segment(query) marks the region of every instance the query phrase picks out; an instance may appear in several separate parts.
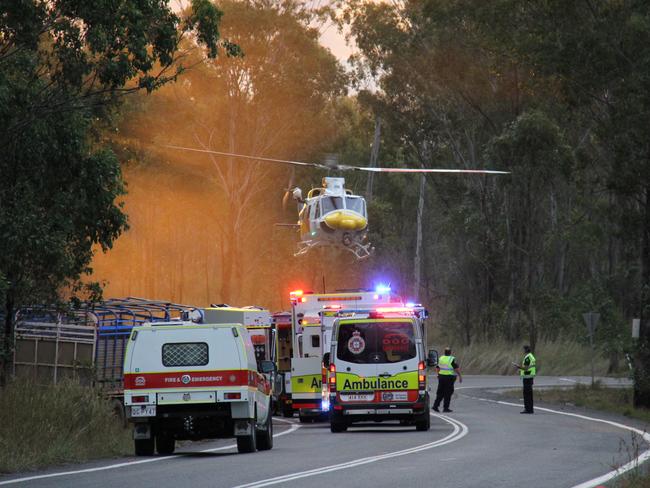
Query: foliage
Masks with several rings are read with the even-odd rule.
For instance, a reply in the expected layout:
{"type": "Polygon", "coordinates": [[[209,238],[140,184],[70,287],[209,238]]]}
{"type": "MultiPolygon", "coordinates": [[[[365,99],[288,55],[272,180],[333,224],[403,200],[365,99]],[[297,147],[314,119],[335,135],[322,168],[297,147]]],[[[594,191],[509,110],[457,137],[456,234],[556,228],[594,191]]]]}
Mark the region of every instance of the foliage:
{"type": "Polygon", "coordinates": [[[2,154],[0,161],[0,272],[7,284],[3,294],[5,324],[3,330],[5,351],[10,344],[13,314],[16,308],[30,303],[54,301],[63,287],[79,291],[78,279],[88,272],[94,245],[106,251],[126,227],[126,217],[115,200],[125,193],[117,157],[102,144],[99,134],[103,122],[109,119],[120,95],[141,90],[150,91],[174,79],[183,68],[178,47],[183,37],[194,36],[207,47],[210,57],[217,54],[219,10],[205,0],[195,0],[185,19],[178,18],[164,2],[150,0],[121,2],[66,0],[48,1],[25,0],[3,2],[0,20],[0,119],[3,129],[0,139],[2,154]]]}
{"type": "Polygon", "coordinates": [[[39,385],[25,380],[11,382],[3,389],[0,398],[0,474],[33,469],[44,466],[69,462],[78,462],[101,457],[124,455],[132,453],[131,431],[123,428],[118,418],[114,416],[111,403],[97,390],[69,382],[54,386],[39,385]]]}
{"type": "Polygon", "coordinates": [[[284,189],[299,184],[313,185],[319,181],[319,175],[300,172],[286,166],[172,150],[166,144],[289,159],[322,158],[337,130],[338,97],[345,92],[346,76],[336,58],[318,43],[318,33],[300,2],[221,1],[223,13],[222,32],[245,52],[244,57],[208,59],[196,51],[185,59],[195,65],[180,82],[163,88],[146,101],[141,97],[131,103],[138,106],[125,116],[112,140],[123,156],[133,158],[126,171],[133,184],[127,206],[132,217],[133,231],[119,242],[114,254],[96,260],[95,267],[112,281],[111,290],[148,296],[156,294],[197,304],[220,303],[266,303],[280,294],[270,286],[260,290],[260,279],[284,287],[290,286],[277,276],[300,276],[315,270],[318,263],[295,262],[293,255],[296,238],[292,228],[275,226],[278,222],[287,224],[296,222],[295,204],[283,211],[281,204],[284,189]]]}

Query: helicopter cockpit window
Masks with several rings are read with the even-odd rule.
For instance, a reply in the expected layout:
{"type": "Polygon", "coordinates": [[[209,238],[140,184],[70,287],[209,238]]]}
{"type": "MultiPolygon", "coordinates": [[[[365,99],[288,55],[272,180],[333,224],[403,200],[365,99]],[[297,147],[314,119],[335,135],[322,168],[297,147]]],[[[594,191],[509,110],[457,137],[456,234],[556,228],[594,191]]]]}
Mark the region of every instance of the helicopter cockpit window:
{"type": "Polygon", "coordinates": [[[344,208],[343,201],[342,197],[326,197],[321,199],[321,207],[323,215],[329,212],[336,210],[342,209],[344,208]]]}
{"type": "Polygon", "coordinates": [[[346,197],[346,208],[350,210],[365,216],[365,209],[364,200],[361,198],[346,197]]]}

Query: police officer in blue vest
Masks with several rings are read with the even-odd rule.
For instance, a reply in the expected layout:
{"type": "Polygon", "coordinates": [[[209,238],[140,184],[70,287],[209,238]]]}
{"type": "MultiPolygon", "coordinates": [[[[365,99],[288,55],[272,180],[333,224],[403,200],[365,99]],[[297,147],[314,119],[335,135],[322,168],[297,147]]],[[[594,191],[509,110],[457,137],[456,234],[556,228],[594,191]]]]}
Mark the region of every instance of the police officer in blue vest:
{"type": "Polygon", "coordinates": [[[444,351],[444,355],[440,357],[434,371],[438,374],[438,386],[435,401],[432,410],[439,412],[440,403],[443,402],[443,412],[453,412],[450,408],[450,403],[454,390],[454,384],[457,377],[462,384],[462,377],[458,363],[455,357],[451,355],[451,348],[447,347],[444,351]]]}

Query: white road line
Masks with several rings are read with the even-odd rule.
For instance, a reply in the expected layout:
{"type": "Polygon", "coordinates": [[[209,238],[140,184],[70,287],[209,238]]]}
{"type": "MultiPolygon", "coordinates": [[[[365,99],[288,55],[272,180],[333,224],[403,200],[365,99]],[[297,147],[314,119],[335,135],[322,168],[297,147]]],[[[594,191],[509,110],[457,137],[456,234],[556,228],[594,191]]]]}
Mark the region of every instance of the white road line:
{"type": "Polygon", "coordinates": [[[580,382],[572,379],[566,378],[559,378],[559,381],[562,381],[575,383],[579,383],[580,382]]]}
{"type": "MultiPolygon", "coordinates": [[[[13,479],[4,481],[0,481],[0,485],[6,485],[41,479],[96,472],[143,464],[163,461],[184,456],[182,453],[175,455],[151,458],[135,461],[131,461],[93,468],[39,475],[13,479]]],[[[284,419],[276,418],[274,420],[291,424],[291,426],[288,430],[272,435],[275,438],[295,432],[300,426],[300,424],[284,419]]],[[[199,451],[204,453],[237,448],[235,444],[214,448],[199,451]]]]}
{"type": "Polygon", "coordinates": [[[430,414],[433,416],[438,417],[452,425],[454,429],[451,434],[439,440],[429,443],[401,450],[355,460],[305,471],[292,473],[285,475],[253,482],[235,487],[233,488],[258,488],[278,484],[331,472],[346,469],[387,459],[397,457],[430,449],[454,442],[465,436],[468,432],[468,427],[464,424],[447,416],[442,415],[430,414]]]}
{"type": "MultiPolygon", "coordinates": [[[[639,465],[650,458],[650,450],[646,450],[637,457],[624,465],[601,476],[574,486],[571,488],[591,488],[596,487],[621,475],[628,471],[635,469],[639,465]]],[[[568,416],[584,420],[607,424],[625,430],[632,432],[642,437],[646,442],[650,443],[650,434],[634,427],[616,422],[568,412],[564,412],[552,409],[540,407],[535,407],[535,409],[551,413],[568,416]]],[[[469,396],[471,398],[482,401],[517,407],[521,408],[524,405],[508,402],[469,396]]]]}

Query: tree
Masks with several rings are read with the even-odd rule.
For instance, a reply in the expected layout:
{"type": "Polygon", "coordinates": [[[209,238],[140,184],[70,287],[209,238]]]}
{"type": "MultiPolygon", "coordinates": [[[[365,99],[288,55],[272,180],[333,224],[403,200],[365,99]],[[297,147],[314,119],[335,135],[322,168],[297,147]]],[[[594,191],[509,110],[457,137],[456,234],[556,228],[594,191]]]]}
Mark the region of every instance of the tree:
{"type": "MultiPolygon", "coordinates": [[[[2,2],[0,22],[0,118],[2,122],[0,170],[0,274],[3,278],[4,323],[2,348],[5,360],[10,347],[15,309],[24,305],[54,301],[63,288],[78,289],[80,275],[88,272],[94,244],[106,251],[126,227],[126,217],[115,200],[124,193],[119,164],[114,154],[104,147],[99,136],[102,122],[106,121],[121,95],[141,90],[150,91],[174,79],[184,68],[178,61],[177,48],[182,37],[191,36],[207,48],[212,57],[218,53],[220,12],[206,0],[195,0],[187,16],[182,20],[164,3],[151,0],[119,2],[116,10],[112,2],[69,0],[47,1],[2,2]]],[[[222,44],[230,53],[237,49],[223,40],[222,44]]]]}

